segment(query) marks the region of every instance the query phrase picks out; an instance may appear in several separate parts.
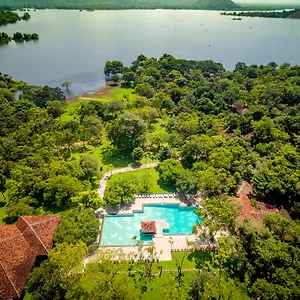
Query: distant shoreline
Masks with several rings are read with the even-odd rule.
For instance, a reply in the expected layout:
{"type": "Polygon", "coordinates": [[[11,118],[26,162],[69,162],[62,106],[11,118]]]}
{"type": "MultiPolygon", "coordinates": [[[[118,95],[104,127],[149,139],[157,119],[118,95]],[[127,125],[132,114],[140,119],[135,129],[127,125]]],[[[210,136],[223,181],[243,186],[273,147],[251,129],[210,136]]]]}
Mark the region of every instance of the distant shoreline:
{"type": "Polygon", "coordinates": [[[238,11],[230,12],[224,12],[220,14],[226,16],[243,17],[252,17],[271,18],[275,18],[288,19],[286,18],[295,19],[300,19],[300,10],[292,9],[294,10],[286,10],[260,11],[248,11],[236,12],[238,11]]]}

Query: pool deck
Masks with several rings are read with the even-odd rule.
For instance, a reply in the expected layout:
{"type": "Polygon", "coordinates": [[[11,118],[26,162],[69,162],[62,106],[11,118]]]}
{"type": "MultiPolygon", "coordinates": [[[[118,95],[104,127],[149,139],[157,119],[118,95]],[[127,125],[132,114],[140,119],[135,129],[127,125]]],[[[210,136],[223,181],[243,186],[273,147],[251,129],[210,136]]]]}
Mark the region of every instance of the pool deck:
{"type": "MultiPolygon", "coordinates": [[[[177,204],[184,207],[189,206],[193,206],[197,205],[197,201],[188,198],[184,198],[180,197],[177,193],[173,193],[167,194],[158,193],[156,194],[145,194],[135,195],[133,202],[127,205],[120,206],[116,209],[112,210],[108,209],[102,211],[101,215],[104,216],[113,214],[114,215],[125,215],[132,214],[138,211],[143,211],[145,204],[177,204]]],[[[187,241],[195,242],[197,237],[196,234],[176,235],[162,234],[162,232],[157,233],[159,234],[154,235],[152,239],[155,250],[160,261],[172,261],[171,251],[180,251],[185,250],[191,248],[187,241]]],[[[131,256],[138,252],[138,246],[110,246],[104,247],[100,246],[98,247],[113,250],[121,249],[126,255],[131,256]]],[[[145,249],[149,247],[149,244],[142,247],[146,248],[145,249]]]]}
{"type": "MultiPolygon", "coordinates": [[[[156,252],[157,256],[160,261],[171,261],[172,257],[171,252],[174,251],[178,251],[189,250],[190,246],[187,241],[194,242],[196,241],[196,235],[192,234],[190,235],[166,235],[157,237],[153,237],[153,245],[156,252]]],[[[111,250],[123,249],[122,250],[127,257],[131,257],[138,253],[138,246],[110,246],[108,247],[99,247],[111,250]]],[[[146,257],[147,253],[146,249],[152,245],[146,245],[142,247],[145,249],[144,254],[146,257]]]]}
{"type": "MultiPolygon", "coordinates": [[[[197,201],[193,199],[183,199],[176,193],[166,193],[164,194],[160,193],[155,194],[141,194],[135,195],[132,202],[127,204],[123,204],[116,207],[108,208],[105,210],[101,210],[101,216],[112,215],[124,215],[133,214],[134,212],[143,211],[145,204],[177,204],[181,206],[193,206],[197,205],[197,201]]],[[[97,215],[97,210],[96,213],[97,215]]]]}

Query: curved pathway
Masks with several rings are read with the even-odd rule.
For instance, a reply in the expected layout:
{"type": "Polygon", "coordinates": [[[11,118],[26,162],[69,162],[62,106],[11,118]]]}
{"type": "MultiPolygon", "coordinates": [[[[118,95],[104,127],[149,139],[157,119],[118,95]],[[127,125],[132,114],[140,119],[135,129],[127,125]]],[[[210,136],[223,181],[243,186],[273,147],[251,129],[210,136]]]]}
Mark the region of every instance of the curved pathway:
{"type": "Polygon", "coordinates": [[[142,169],[153,168],[158,166],[162,163],[158,162],[153,162],[155,163],[144,164],[139,166],[129,167],[122,168],[109,171],[104,174],[101,179],[100,182],[98,189],[98,193],[99,197],[103,198],[107,183],[107,181],[111,175],[117,174],[134,171],[142,169]]]}

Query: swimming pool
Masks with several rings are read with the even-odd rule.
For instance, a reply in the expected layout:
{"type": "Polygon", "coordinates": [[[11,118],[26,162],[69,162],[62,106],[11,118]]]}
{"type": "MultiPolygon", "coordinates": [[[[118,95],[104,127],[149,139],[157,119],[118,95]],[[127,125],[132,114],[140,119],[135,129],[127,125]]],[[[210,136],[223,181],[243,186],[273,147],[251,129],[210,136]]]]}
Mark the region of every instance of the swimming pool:
{"type": "Polygon", "coordinates": [[[177,204],[144,204],[144,212],[136,212],[130,215],[124,215],[106,216],[104,220],[100,245],[103,246],[110,246],[134,245],[135,243],[132,239],[135,235],[139,241],[140,240],[144,241],[144,243],[150,243],[152,240],[152,236],[142,234],[141,229],[141,221],[154,220],[163,220],[169,224],[169,229],[164,231],[165,234],[191,234],[194,226],[197,222],[202,223],[201,218],[194,212],[197,207],[182,207],[177,204]]]}

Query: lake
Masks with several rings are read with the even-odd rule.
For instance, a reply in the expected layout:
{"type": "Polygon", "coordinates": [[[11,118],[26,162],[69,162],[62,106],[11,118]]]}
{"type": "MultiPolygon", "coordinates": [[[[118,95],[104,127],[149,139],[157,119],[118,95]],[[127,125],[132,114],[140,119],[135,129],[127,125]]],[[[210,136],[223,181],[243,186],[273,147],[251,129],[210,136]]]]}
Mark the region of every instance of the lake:
{"type": "Polygon", "coordinates": [[[11,35],[15,32],[30,33],[36,32],[41,37],[39,41],[19,44],[12,42],[5,46],[0,46],[0,72],[11,75],[15,80],[22,79],[30,84],[56,86],[60,86],[62,82],[69,80],[73,83],[71,96],[95,91],[104,85],[105,79],[103,72],[104,65],[107,60],[121,60],[128,66],[140,54],[158,58],[166,52],[178,58],[193,59],[197,60],[210,59],[223,64],[226,69],[233,69],[236,63],[240,61],[250,64],[266,64],[271,61],[281,64],[287,62],[294,64],[300,64],[300,20],[288,19],[244,18],[240,21],[233,21],[231,16],[221,16],[218,11],[150,10],[104,11],[84,12],[63,10],[30,11],[31,19],[27,22],[23,21],[0,28],[0,31],[4,31],[11,35]]]}

